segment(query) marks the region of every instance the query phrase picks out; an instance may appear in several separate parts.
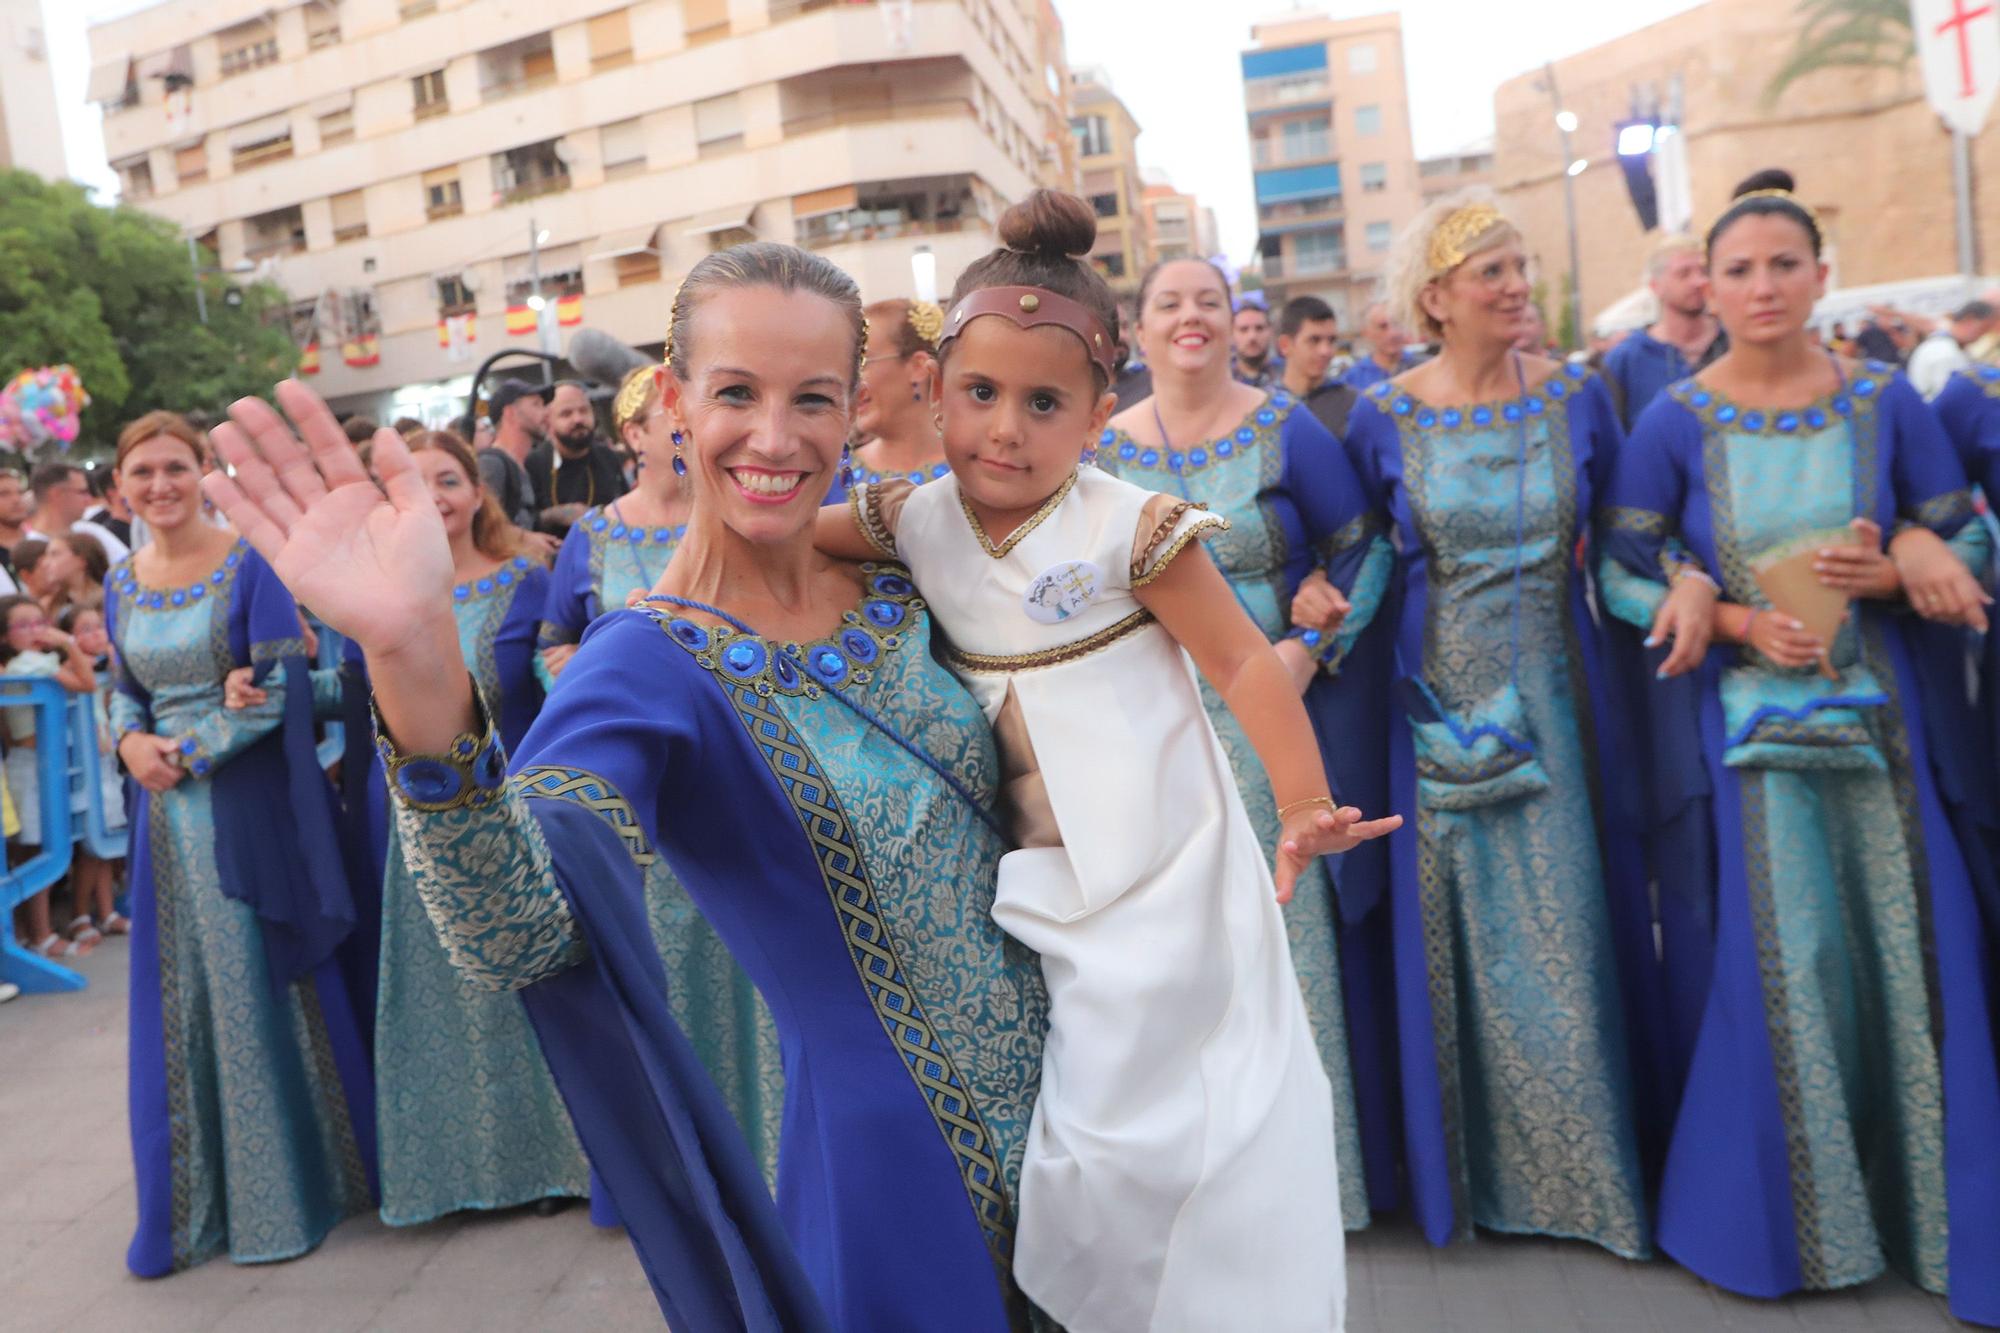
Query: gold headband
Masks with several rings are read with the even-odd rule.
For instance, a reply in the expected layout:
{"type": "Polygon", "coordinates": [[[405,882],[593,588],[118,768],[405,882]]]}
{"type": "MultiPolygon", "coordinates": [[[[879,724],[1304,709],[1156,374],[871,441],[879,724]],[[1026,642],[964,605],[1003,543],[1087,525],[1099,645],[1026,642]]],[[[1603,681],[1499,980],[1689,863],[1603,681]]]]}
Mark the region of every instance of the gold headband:
{"type": "Polygon", "coordinates": [[[930,347],[935,348],[943,329],[944,313],[937,304],[929,301],[914,300],[909,303],[908,321],[913,331],[930,347]]]}
{"type": "Polygon", "coordinates": [[[1462,206],[1446,216],[1431,233],[1427,250],[1427,260],[1430,276],[1434,278],[1449,272],[1465,262],[1471,252],[1466,248],[1487,232],[1506,221],[1504,215],[1491,203],[1479,202],[1462,206]]]}
{"type": "Polygon", "coordinates": [[[613,429],[621,432],[625,425],[636,419],[650,397],[653,391],[655,367],[643,366],[630,371],[622,382],[612,406],[613,429]]]}

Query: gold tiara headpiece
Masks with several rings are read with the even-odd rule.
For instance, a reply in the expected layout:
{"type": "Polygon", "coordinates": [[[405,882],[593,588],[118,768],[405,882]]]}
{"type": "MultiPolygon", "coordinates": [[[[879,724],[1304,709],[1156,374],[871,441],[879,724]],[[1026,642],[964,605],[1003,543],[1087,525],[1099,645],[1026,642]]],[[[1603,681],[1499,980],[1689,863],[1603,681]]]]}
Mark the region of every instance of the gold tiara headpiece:
{"type": "Polygon", "coordinates": [[[1780,188],[1764,188],[1745,192],[1733,199],[1725,209],[1724,214],[1745,201],[1758,198],[1771,198],[1781,200],[1799,209],[1808,219],[1813,230],[1823,235],[1823,229],[1816,211],[1792,191],[1780,188]]]}
{"type": "Polygon", "coordinates": [[[638,417],[653,391],[655,368],[649,365],[636,368],[625,376],[613,401],[612,418],[614,430],[619,431],[638,417]]]}
{"type": "Polygon", "coordinates": [[[927,344],[934,349],[943,330],[944,312],[935,302],[917,300],[909,302],[908,321],[914,332],[927,344]]]}
{"type": "Polygon", "coordinates": [[[1467,248],[1481,236],[1505,221],[1504,215],[1491,203],[1479,202],[1462,206],[1446,216],[1431,233],[1427,253],[1428,267],[1433,278],[1447,273],[1465,262],[1471,252],[1467,248]]]}
{"type": "MultiPolygon", "coordinates": [[[[674,357],[674,331],[679,322],[682,298],[687,283],[684,279],[681,287],[677,289],[670,313],[669,324],[663,347],[663,364],[671,368],[674,357]]],[[[860,320],[859,336],[856,348],[854,377],[857,382],[866,359],[866,346],[869,334],[869,323],[864,313],[860,320]]],[[[938,324],[942,325],[941,311],[938,316],[938,324]]]]}

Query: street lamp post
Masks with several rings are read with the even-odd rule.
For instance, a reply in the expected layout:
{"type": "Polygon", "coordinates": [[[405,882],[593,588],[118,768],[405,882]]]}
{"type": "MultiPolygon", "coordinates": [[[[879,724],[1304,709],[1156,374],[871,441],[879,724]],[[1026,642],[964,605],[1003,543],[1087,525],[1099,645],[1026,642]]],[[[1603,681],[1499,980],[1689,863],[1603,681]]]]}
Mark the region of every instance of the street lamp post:
{"type": "Polygon", "coordinates": [[[190,232],[186,237],[190,265],[194,275],[195,290],[198,318],[203,325],[207,325],[208,319],[203,283],[204,271],[199,259],[198,247],[194,235],[190,232]]]}
{"type": "Polygon", "coordinates": [[[1572,151],[1571,133],[1577,126],[1577,118],[1563,106],[1553,62],[1545,62],[1544,73],[1547,89],[1554,107],[1562,157],[1564,201],[1570,281],[1570,308],[1575,337],[1584,338],[1583,303],[1581,288],[1580,258],[1574,183],[1580,161],[1572,151]]]}

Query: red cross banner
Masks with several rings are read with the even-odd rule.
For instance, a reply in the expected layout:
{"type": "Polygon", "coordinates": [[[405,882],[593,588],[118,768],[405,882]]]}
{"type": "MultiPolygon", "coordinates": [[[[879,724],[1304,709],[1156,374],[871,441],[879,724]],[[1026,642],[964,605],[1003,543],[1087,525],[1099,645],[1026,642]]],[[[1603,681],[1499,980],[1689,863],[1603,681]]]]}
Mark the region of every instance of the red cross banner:
{"type": "Polygon", "coordinates": [[[1977,136],[1983,127],[2000,86],[2000,0],[1911,0],[1912,23],[1928,102],[1951,129],[1968,136],[1977,136]]]}

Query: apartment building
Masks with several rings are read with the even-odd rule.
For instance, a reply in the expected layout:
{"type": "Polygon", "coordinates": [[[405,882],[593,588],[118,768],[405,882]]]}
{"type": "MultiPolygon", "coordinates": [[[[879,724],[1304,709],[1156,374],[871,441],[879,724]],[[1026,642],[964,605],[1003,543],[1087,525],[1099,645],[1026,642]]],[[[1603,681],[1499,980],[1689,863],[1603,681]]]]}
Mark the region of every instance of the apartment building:
{"type": "Polygon", "coordinates": [[[1071,120],[1084,196],[1091,202],[1098,216],[1098,237],[1090,258],[1120,295],[1136,293],[1139,281],[1153,260],[1142,202],[1143,184],[1137,162],[1136,141],[1141,128],[1112,87],[1108,75],[1100,67],[1074,71],[1070,88],[1071,120]]]}
{"type": "Polygon", "coordinates": [[[1422,203],[1426,205],[1473,188],[1492,188],[1495,183],[1495,157],[1493,136],[1486,136],[1448,152],[1420,159],[1417,165],[1422,203]]]}
{"type": "Polygon", "coordinates": [[[1214,211],[1201,205],[1196,197],[1176,190],[1169,181],[1147,180],[1142,189],[1142,204],[1146,217],[1146,230],[1155,263],[1178,259],[1212,257],[1219,252],[1214,211]]]}
{"type": "Polygon", "coordinates": [[[1252,26],[1252,47],[1241,58],[1265,290],[1274,308],[1300,294],[1316,294],[1329,302],[1346,325],[1377,292],[1396,234],[1421,208],[1418,171],[1411,139],[1400,16],[1390,13],[1337,20],[1310,13],[1252,26]]]}
{"type": "Polygon", "coordinates": [[[946,290],[960,268],[993,245],[998,212],[1037,183],[1068,184],[1066,83],[1053,9],[1039,0],[580,0],[556,10],[496,0],[169,0],[91,29],[92,96],[103,105],[106,148],[128,201],[167,217],[213,247],[224,269],[250,265],[293,295],[295,332],[320,388],[339,406],[380,413],[442,398],[492,349],[559,341],[584,324],[639,346],[660,344],[677,279],[704,254],[755,237],[813,247],[854,275],[869,300],[913,292],[912,255],[928,248],[946,290]]]}
{"type": "Polygon", "coordinates": [[[22,169],[51,180],[67,178],[68,170],[57,114],[57,103],[39,0],[0,0],[0,170],[22,169]]]}

